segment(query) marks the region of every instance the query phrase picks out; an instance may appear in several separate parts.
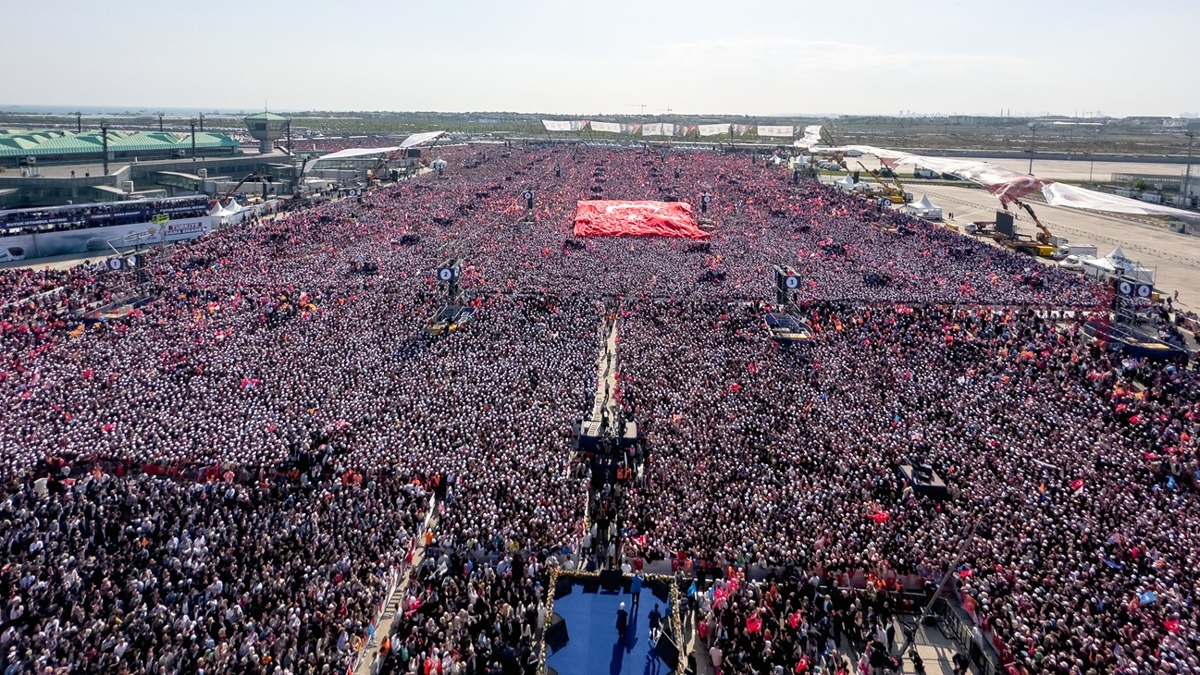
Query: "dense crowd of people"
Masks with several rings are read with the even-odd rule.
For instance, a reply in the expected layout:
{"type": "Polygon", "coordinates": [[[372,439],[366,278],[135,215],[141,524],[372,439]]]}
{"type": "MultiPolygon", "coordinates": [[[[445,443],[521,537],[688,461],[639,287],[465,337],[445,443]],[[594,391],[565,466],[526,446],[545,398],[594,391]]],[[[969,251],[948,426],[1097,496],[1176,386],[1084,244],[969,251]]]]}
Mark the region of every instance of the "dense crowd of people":
{"type": "Polygon", "coordinates": [[[1099,284],[803,180],[748,155],[577,147],[460,146],[440,151],[449,167],[368,194],[241,225],[151,255],[141,285],[130,274],[87,268],[0,271],[0,461],[8,478],[0,528],[7,606],[0,617],[0,662],[54,667],[76,662],[96,672],[140,664],[157,671],[272,672],[344,671],[375,612],[385,571],[400,563],[423,515],[425,489],[442,502],[426,565],[415,571],[378,669],[392,672],[527,673],[545,611],[547,570],[610,542],[583,515],[601,513],[617,559],[670,559],[680,570],[763,567],[804,571],[772,588],[721,581],[731,600],[708,609],[729,673],[841,660],[834,631],[869,633],[888,610],[847,597],[820,598],[810,580],[953,576],[956,590],[1018,668],[1031,672],[1193,672],[1200,627],[1195,616],[1197,379],[1192,369],[1114,357],[1082,337],[1077,319],[1049,320],[1045,309],[1093,309],[1105,295],[1099,284]],[[593,408],[601,323],[617,306],[619,401],[644,434],[643,478],[589,501],[589,478],[572,455],[572,422],[593,408]],[[712,194],[708,240],[575,238],[571,228],[578,199],[695,200],[712,194]],[[774,265],[789,265],[805,280],[795,300],[817,337],[805,350],[779,349],[763,335],[763,313],[774,306],[774,265]],[[425,326],[444,301],[433,272],[451,256],[463,260],[462,286],[474,319],[437,338],[425,326]],[[945,502],[914,493],[896,469],[910,463],[930,464],[951,489],[945,502]],[[84,320],[87,309],[135,295],[153,300],[110,321],[84,320]],[[753,614],[775,637],[769,647],[743,630],[753,614]],[[525,190],[534,192],[534,223],[523,222],[525,190]]]}
{"type": "Polygon", "coordinates": [[[53,493],[30,492],[10,477],[0,491],[5,553],[0,585],[6,603],[0,647],[14,672],[229,672],[233,673],[326,672],[344,665],[367,625],[373,620],[389,575],[418,531],[424,515],[423,488],[404,475],[391,474],[309,490],[287,480],[186,482],[144,474],[117,477],[99,470],[57,483],[53,493]]]}
{"type": "Polygon", "coordinates": [[[647,541],[645,555],[715,556],[720,564],[797,565],[833,576],[860,570],[881,581],[913,573],[936,580],[962,555],[953,578],[987,624],[1006,640],[1012,657],[1035,671],[1106,669],[1133,659],[1168,663],[1191,655],[1194,583],[1186,544],[1195,502],[1197,464],[1192,441],[1197,385],[1193,371],[1129,362],[1107,356],[1077,336],[1078,326],[1062,328],[1030,311],[952,308],[813,306],[810,320],[822,336],[802,360],[793,353],[755,349],[740,308],[713,320],[713,308],[651,305],[631,309],[623,335],[625,402],[648,431],[652,487],[634,491],[628,541],[647,541]],[[952,498],[943,502],[917,496],[896,471],[902,465],[931,464],[950,486],[952,498]]]}
{"type": "Polygon", "coordinates": [[[705,590],[702,573],[699,585],[691,587],[684,621],[694,622],[701,645],[707,647],[709,662],[729,674],[810,675],[818,672],[836,675],[849,675],[855,672],[852,653],[873,672],[891,672],[896,664],[892,652],[903,643],[903,635],[897,635],[892,618],[897,609],[886,594],[869,585],[863,592],[824,586],[819,576],[806,577],[790,567],[788,573],[779,579],[764,583],[749,583],[737,576],[715,580],[705,590]]]}
{"type": "Polygon", "coordinates": [[[490,675],[512,675],[533,672],[539,652],[537,642],[546,617],[546,605],[549,589],[549,563],[557,566],[558,558],[552,555],[526,555],[521,549],[506,553],[496,561],[476,558],[437,544],[428,550],[429,556],[410,583],[389,636],[371,667],[379,673],[431,672],[490,675]]]}

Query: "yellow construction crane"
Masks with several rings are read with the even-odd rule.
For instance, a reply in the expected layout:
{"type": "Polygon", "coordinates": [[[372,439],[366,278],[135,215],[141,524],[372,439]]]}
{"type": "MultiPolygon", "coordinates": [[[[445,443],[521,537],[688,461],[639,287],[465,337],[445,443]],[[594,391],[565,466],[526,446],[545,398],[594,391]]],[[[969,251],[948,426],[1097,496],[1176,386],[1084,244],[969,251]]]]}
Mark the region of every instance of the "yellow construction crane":
{"type": "Polygon", "coordinates": [[[900,180],[898,171],[896,171],[894,167],[889,167],[891,177],[899,191],[905,203],[911,202],[913,198],[912,193],[908,192],[906,188],[900,180]]]}
{"type": "Polygon", "coordinates": [[[1003,245],[1016,251],[1039,257],[1049,257],[1054,254],[1057,249],[1052,243],[1053,239],[1049,230],[1037,217],[1031,207],[1019,200],[1013,200],[1030,215],[1039,230],[1038,234],[1032,239],[1025,235],[1017,235],[1010,237],[997,231],[992,233],[993,239],[1003,245]]]}
{"type": "Polygon", "coordinates": [[[911,201],[911,196],[904,191],[903,186],[887,184],[878,176],[877,172],[868,169],[861,161],[857,161],[858,165],[869,174],[880,187],[880,196],[886,198],[894,204],[902,204],[911,201]]]}
{"type": "Polygon", "coordinates": [[[1040,221],[1031,207],[1020,199],[1014,201],[1028,213],[1039,230],[1039,234],[1035,237],[1040,244],[1047,246],[1052,246],[1052,234],[1044,224],[1040,221]]]}

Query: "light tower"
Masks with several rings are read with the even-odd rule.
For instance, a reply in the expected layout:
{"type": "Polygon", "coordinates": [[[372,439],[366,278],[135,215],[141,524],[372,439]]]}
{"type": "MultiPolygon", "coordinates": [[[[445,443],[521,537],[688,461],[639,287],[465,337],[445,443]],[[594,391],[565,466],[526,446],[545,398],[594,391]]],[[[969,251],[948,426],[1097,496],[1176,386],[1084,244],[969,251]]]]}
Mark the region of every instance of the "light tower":
{"type": "Polygon", "coordinates": [[[244,122],[251,136],[260,142],[260,153],[267,154],[273,150],[274,142],[283,136],[287,127],[288,119],[282,116],[264,111],[244,118],[244,122]]]}

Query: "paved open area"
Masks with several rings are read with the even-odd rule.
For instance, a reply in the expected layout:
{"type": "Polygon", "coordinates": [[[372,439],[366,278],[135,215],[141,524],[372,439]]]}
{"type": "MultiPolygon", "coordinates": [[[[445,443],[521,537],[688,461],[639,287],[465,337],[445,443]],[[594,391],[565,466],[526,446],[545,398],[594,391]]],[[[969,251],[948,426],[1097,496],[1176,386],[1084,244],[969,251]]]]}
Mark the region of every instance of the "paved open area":
{"type": "MultiPolygon", "coordinates": [[[[1200,306],[1200,237],[1170,232],[1165,225],[1155,225],[1148,222],[1033,203],[1033,207],[1039,218],[1054,234],[1068,237],[1073,244],[1096,245],[1101,256],[1110,252],[1117,246],[1121,246],[1129,258],[1155,270],[1157,287],[1170,292],[1179,291],[1178,303],[1193,308],[1200,306]]],[[[942,207],[945,215],[953,214],[953,223],[961,225],[976,220],[992,220],[1000,202],[982,189],[946,186],[911,186],[915,199],[926,193],[934,203],[942,207]]],[[[1021,213],[1016,216],[1022,232],[1032,235],[1037,231],[1028,215],[1021,213]]]]}

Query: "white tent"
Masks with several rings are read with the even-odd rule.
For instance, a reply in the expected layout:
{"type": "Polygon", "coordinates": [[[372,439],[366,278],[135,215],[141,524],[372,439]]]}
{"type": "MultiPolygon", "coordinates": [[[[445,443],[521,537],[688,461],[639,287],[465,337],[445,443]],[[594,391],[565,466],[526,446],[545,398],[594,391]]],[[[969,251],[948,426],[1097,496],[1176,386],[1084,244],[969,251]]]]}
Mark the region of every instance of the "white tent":
{"type": "Polygon", "coordinates": [[[306,171],[315,167],[318,163],[333,160],[382,155],[387,155],[419,145],[435,139],[446,133],[445,131],[435,131],[414,134],[405,139],[399,146],[394,146],[371,148],[349,148],[322,156],[313,161],[306,167],[306,171]]]}
{"type": "Polygon", "coordinates": [[[1119,245],[1111,253],[1104,257],[1082,261],[1084,273],[1094,277],[1117,276],[1124,275],[1145,283],[1153,283],[1154,275],[1153,271],[1137,264],[1127,258],[1119,245]]]}
{"type": "MultiPolygon", "coordinates": [[[[1056,182],[1029,174],[1021,174],[1013,170],[979,160],[942,158],[914,155],[904,155],[897,160],[895,164],[910,164],[928,168],[941,173],[949,173],[984,186],[990,193],[1000,198],[1005,206],[1010,199],[1023,199],[1029,194],[1040,191],[1049,205],[1113,213],[1173,217],[1184,220],[1200,221],[1200,214],[1193,212],[1096,191],[1056,182]]],[[[882,158],[896,153],[884,149],[883,154],[873,153],[882,158]]]]}
{"type": "Polygon", "coordinates": [[[851,174],[847,174],[840,180],[835,182],[835,186],[840,189],[848,192],[853,191],[856,184],[855,180],[851,174]]]}
{"type": "Polygon", "coordinates": [[[904,212],[920,218],[932,220],[940,220],[943,216],[941,207],[936,206],[928,199],[927,195],[923,195],[918,201],[905,205],[904,212]]]}
{"type": "Polygon", "coordinates": [[[225,222],[229,224],[239,224],[252,210],[240,204],[234,199],[226,208],[227,213],[225,217],[225,222]]]}
{"type": "Polygon", "coordinates": [[[237,224],[243,221],[249,210],[242,206],[235,200],[231,200],[227,206],[222,206],[219,199],[209,213],[214,227],[220,227],[226,225],[237,224]]]}

